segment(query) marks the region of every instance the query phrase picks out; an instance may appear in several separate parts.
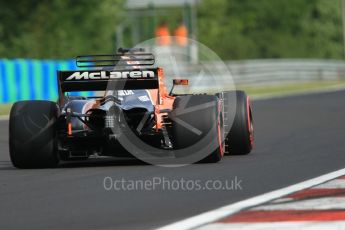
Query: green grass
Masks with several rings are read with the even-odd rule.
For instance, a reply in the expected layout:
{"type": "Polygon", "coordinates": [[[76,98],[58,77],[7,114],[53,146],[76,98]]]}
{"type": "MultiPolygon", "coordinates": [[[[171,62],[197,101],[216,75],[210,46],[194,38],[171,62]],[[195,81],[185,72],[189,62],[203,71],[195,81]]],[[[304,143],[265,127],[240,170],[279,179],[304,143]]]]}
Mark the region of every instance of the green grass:
{"type": "Polygon", "coordinates": [[[12,106],[12,104],[0,104],[0,115],[8,115],[12,106]]]}
{"type": "Polygon", "coordinates": [[[260,86],[256,87],[250,86],[239,86],[236,88],[246,91],[248,95],[250,95],[254,97],[267,96],[283,95],[288,94],[298,93],[312,91],[316,90],[329,89],[335,87],[341,87],[345,88],[345,81],[328,81],[326,82],[322,81],[319,81],[315,82],[310,82],[302,83],[296,84],[298,83],[284,85],[272,86],[260,86]]]}

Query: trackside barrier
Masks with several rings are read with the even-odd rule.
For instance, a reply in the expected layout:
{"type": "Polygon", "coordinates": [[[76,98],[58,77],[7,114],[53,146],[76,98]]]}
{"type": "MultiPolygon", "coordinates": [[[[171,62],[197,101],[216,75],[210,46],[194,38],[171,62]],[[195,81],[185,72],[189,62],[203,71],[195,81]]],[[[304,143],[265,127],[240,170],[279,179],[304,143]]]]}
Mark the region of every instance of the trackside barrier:
{"type": "MultiPolygon", "coordinates": [[[[289,59],[268,59],[266,60],[256,60],[230,61],[226,62],[236,84],[239,85],[249,85],[258,86],[262,85],[283,84],[294,82],[345,80],[345,61],[327,60],[289,59]]],[[[76,70],[75,60],[39,60],[17,59],[14,60],[0,59],[0,103],[11,103],[20,100],[57,100],[57,81],[56,70],[76,70]]],[[[214,79],[206,77],[199,87],[204,85],[208,87],[213,83],[214,79]]],[[[186,64],[191,71],[195,73],[199,73],[200,65],[196,65],[186,64]]],[[[93,92],[82,92],[78,95],[87,96],[94,96],[93,92]]],[[[220,63],[214,62],[209,62],[202,65],[211,65],[215,67],[220,63]]]]}
{"type": "MultiPolygon", "coordinates": [[[[21,59],[15,59],[11,60],[5,59],[0,59],[0,103],[12,103],[21,100],[56,100],[58,96],[57,80],[57,76],[56,74],[57,70],[76,70],[77,68],[74,60],[43,60],[21,59]]],[[[78,95],[88,96],[94,93],[88,92],[83,92],[78,95]]]]}
{"type": "MultiPolygon", "coordinates": [[[[345,81],[345,61],[329,60],[301,59],[262,59],[260,60],[226,61],[225,64],[229,71],[224,71],[224,63],[208,61],[193,65],[186,63],[178,66],[184,71],[178,71],[181,73],[186,72],[192,86],[193,84],[193,78],[197,79],[198,86],[193,88],[192,92],[199,93],[210,91],[219,90],[217,87],[222,84],[222,90],[232,89],[233,85],[228,75],[231,74],[235,87],[247,86],[256,87],[292,84],[297,84],[305,82],[340,81],[345,81]],[[217,80],[214,75],[202,74],[202,80],[200,80],[200,74],[203,73],[203,69],[214,70],[219,75],[225,74],[217,80]],[[211,88],[215,86],[217,88],[211,88]]],[[[172,64],[170,68],[165,71],[173,75],[176,72],[172,64]]]]}
{"type": "Polygon", "coordinates": [[[236,83],[242,85],[258,85],[281,84],[285,84],[291,82],[321,81],[338,80],[345,80],[345,61],[327,60],[318,60],[296,59],[269,59],[267,60],[255,60],[235,61],[227,62],[228,67],[230,70],[236,83]]]}

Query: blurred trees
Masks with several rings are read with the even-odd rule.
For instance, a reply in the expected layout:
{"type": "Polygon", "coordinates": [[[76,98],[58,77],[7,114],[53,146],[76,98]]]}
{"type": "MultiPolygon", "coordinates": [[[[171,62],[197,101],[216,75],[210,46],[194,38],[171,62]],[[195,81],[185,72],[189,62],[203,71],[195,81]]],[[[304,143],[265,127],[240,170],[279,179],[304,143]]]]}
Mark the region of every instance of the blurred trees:
{"type": "Polygon", "coordinates": [[[274,58],[330,58],[341,59],[344,57],[341,10],[341,0],[225,0],[205,0],[199,8],[199,23],[198,21],[199,32],[198,36],[200,41],[206,44],[218,53],[222,58],[229,59],[274,58]]]}
{"type": "MultiPolygon", "coordinates": [[[[224,59],[280,58],[331,58],[340,59],[344,58],[341,9],[341,0],[203,0],[202,4],[198,6],[198,39],[215,51],[224,59]]],[[[14,58],[18,57],[29,58],[70,58],[79,54],[108,53],[114,52],[115,34],[115,27],[122,22],[125,13],[123,7],[124,0],[18,0],[14,1],[0,0],[0,57],[14,58]]],[[[169,17],[169,22],[176,23],[177,18],[169,17]]]]}
{"type": "Polygon", "coordinates": [[[116,24],[120,20],[123,0],[18,0],[14,1],[0,0],[0,57],[12,58],[19,57],[42,58],[70,58],[80,54],[114,52],[114,34],[116,24]]]}

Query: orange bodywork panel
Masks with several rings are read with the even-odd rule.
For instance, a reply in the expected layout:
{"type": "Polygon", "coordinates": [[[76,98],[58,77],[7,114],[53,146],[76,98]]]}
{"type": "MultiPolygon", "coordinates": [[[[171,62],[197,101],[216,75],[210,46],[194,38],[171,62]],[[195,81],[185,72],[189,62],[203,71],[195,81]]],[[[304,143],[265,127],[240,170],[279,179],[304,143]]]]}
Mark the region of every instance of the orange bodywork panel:
{"type": "Polygon", "coordinates": [[[155,111],[156,129],[157,131],[163,127],[164,119],[162,118],[168,114],[165,112],[160,112],[163,110],[172,110],[175,97],[169,95],[169,94],[164,83],[164,72],[162,68],[158,68],[159,89],[148,90],[150,94],[152,102],[155,107],[155,111]]]}

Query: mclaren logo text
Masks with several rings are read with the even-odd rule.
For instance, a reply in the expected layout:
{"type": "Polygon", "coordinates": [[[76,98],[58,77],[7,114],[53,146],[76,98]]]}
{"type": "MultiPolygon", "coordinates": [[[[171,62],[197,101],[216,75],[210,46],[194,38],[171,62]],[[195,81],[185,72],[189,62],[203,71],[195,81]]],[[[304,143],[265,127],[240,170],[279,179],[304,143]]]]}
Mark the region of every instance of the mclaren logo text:
{"type": "Polygon", "coordinates": [[[155,72],[151,71],[133,71],[115,72],[102,71],[98,72],[75,72],[70,76],[66,79],[66,81],[75,80],[92,80],[111,79],[131,79],[150,78],[154,78],[155,76],[155,72]]]}

